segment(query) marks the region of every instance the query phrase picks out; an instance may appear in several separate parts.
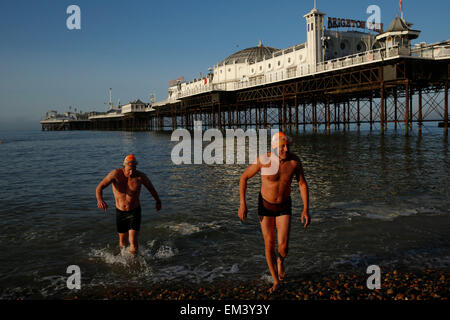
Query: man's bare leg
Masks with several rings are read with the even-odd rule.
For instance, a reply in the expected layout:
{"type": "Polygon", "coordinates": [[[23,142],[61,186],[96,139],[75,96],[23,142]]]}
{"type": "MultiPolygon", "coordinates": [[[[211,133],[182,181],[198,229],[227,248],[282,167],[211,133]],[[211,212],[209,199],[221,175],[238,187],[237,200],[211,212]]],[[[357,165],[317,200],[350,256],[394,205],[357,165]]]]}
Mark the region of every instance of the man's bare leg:
{"type": "Polygon", "coordinates": [[[279,283],[278,274],[276,261],[275,242],[275,217],[269,217],[265,216],[259,218],[260,220],[261,228],[264,239],[265,247],[265,253],[266,259],[271,275],[273,279],[274,283],[272,287],[269,291],[269,294],[273,292],[278,289],[279,283]]]}
{"type": "Polygon", "coordinates": [[[136,255],[138,251],[138,231],[136,231],[131,229],[129,230],[130,248],[130,253],[134,255],[136,255]]]}
{"type": "Polygon", "coordinates": [[[279,280],[281,281],[285,278],[284,259],[286,258],[288,251],[288,247],[290,231],[290,227],[291,215],[284,215],[282,216],[276,217],[277,240],[278,242],[278,250],[277,267],[279,280]]]}
{"type": "Polygon", "coordinates": [[[125,247],[127,247],[129,244],[129,240],[128,233],[119,233],[119,246],[120,248],[125,247]]]}

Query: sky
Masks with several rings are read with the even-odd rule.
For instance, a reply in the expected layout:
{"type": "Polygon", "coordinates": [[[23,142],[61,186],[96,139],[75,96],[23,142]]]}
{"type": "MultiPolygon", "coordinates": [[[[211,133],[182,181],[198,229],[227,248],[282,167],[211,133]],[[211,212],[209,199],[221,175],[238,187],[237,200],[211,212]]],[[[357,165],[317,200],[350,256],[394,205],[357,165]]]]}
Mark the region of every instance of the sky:
{"type": "MultiPolygon", "coordinates": [[[[84,111],[107,111],[109,99],[109,88],[112,88],[113,102],[122,104],[138,99],[149,102],[151,93],[155,93],[156,101],[166,99],[168,94],[168,81],[183,76],[188,81],[206,74],[208,69],[235,52],[258,44],[259,39],[265,45],[282,49],[306,41],[305,22],[303,16],[313,8],[315,1],[261,0],[179,0],[165,1],[143,0],[115,1],[111,0],[0,0],[0,130],[23,129],[40,129],[39,121],[49,109],[62,113],[69,110],[69,106],[84,111]],[[66,20],[71,16],[66,11],[70,5],[78,5],[81,11],[81,30],[68,30],[66,20]]],[[[423,31],[417,41],[431,43],[450,39],[450,0],[403,0],[404,17],[409,22],[414,23],[413,28],[423,31]]],[[[381,10],[381,22],[387,27],[399,11],[399,0],[317,0],[317,8],[331,17],[368,20],[367,8],[371,5],[378,5],[381,10]]]]}

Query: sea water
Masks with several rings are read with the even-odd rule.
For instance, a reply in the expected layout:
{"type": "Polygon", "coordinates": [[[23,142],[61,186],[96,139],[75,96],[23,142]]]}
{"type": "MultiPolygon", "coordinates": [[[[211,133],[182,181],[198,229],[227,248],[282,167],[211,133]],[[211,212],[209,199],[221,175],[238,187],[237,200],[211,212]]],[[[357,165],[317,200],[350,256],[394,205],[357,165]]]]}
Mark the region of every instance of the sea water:
{"type": "MultiPolygon", "coordinates": [[[[207,283],[224,279],[246,280],[269,279],[257,213],[257,196],[260,186],[259,175],[249,181],[247,200],[250,215],[243,225],[238,218],[239,198],[239,177],[248,165],[174,165],[171,160],[171,150],[176,143],[171,141],[171,132],[109,132],[87,131],[46,132],[36,131],[0,131],[0,154],[3,161],[0,167],[0,298],[7,299],[29,297],[41,298],[62,297],[67,293],[67,266],[78,265],[81,271],[81,289],[97,286],[143,287],[162,282],[207,283]],[[133,258],[126,249],[119,250],[115,222],[114,201],[111,186],[104,190],[104,197],[109,206],[107,212],[98,209],[95,194],[96,186],[107,173],[121,166],[122,159],[129,153],[135,154],[139,162],[138,168],[149,176],[162,200],[162,211],[156,212],[154,199],[144,187],[141,192],[142,222],[139,238],[139,255],[133,258]]],[[[414,130],[408,138],[400,131],[389,130],[383,136],[377,131],[316,133],[306,132],[292,133],[292,151],[301,158],[310,192],[311,225],[305,230],[299,221],[303,206],[297,184],[292,183],[293,215],[287,269],[288,275],[297,276],[310,273],[351,272],[364,272],[369,265],[377,264],[383,271],[396,268],[416,269],[450,267],[450,247],[449,180],[450,158],[448,139],[441,129],[428,127],[421,136],[414,130]]]]}

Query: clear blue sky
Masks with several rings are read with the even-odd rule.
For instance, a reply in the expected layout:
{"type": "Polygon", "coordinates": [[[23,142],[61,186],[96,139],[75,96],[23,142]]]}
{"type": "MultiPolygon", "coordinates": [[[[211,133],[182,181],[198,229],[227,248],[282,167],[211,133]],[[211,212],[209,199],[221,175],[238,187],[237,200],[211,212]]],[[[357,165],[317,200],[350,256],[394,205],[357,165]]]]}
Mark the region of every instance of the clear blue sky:
{"type": "MultiPolygon", "coordinates": [[[[118,99],[123,103],[139,98],[148,102],[150,93],[155,89],[157,101],[167,98],[168,81],[183,75],[187,81],[207,72],[207,69],[238,50],[257,45],[259,38],[265,45],[282,48],[306,41],[304,15],[313,7],[314,1],[262,0],[216,0],[164,1],[142,0],[117,1],[95,0],[27,0],[0,0],[0,130],[5,129],[39,128],[39,121],[48,109],[54,109],[64,113],[70,105],[84,111],[106,111],[104,103],[108,101],[108,89],[113,87],[113,100],[116,105],[118,99]],[[68,30],[66,26],[67,6],[75,4],[81,8],[81,30],[68,30]]],[[[450,39],[450,1],[444,0],[415,1],[403,0],[405,19],[414,23],[414,28],[423,31],[418,41],[435,42],[450,39]]],[[[337,0],[318,0],[318,8],[329,16],[367,20],[366,9],[370,4],[380,5],[382,22],[388,26],[398,12],[398,0],[337,0]]]]}

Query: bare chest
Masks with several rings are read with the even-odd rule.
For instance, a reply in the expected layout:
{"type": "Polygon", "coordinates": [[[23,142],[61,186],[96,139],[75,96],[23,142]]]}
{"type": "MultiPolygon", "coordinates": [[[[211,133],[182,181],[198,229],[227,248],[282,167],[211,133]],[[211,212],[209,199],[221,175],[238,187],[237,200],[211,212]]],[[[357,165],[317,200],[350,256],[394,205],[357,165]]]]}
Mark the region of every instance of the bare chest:
{"type": "Polygon", "coordinates": [[[118,192],[126,194],[135,193],[139,192],[141,187],[141,182],[140,178],[129,178],[123,177],[125,178],[120,178],[114,183],[114,187],[118,192]]]}
{"type": "Polygon", "coordinates": [[[290,161],[289,162],[285,162],[280,164],[279,168],[275,174],[269,175],[261,175],[261,177],[262,181],[273,182],[273,183],[291,181],[295,172],[296,165],[290,161]]]}

